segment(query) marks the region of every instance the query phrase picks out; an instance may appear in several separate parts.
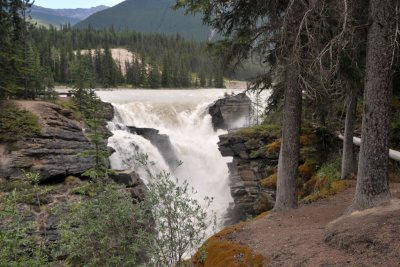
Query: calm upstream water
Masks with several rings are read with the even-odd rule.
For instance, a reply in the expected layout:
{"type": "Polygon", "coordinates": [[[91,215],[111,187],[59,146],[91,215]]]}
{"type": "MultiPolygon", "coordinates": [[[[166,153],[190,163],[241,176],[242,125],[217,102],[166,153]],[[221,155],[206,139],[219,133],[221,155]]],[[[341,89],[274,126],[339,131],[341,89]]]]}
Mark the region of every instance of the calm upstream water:
{"type": "Polygon", "coordinates": [[[211,122],[211,117],[207,111],[208,105],[218,99],[223,97],[225,93],[239,93],[244,90],[214,89],[180,90],[131,90],[97,91],[98,95],[103,101],[113,103],[116,113],[113,121],[108,124],[113,135],[109,140],[109,146],[113,147],[116,151],[110,158],[113,169],[131,169],[137,171],[145,181],[146,173],[135,162],[135,156],[139,153],[146,153],[151,161],[155,163],[152,167],[152,172],[157,173],[164,170],[170,173],[180,181],[186,180],[198,193],[194,195],[200,202],[206,196],[215,198],[211,208],[216,212],[219,224],[221,228],[228,205],[232,200],[229,189],[228,170],[227,164],[232,158],[222,157],[217,147],[218,136],[227,132],[222,130],[214,131],[211,122]],[[126,126],[133,126],[141,128],[154,128],[169,136],[176,158],[183,162],[181,166],[175,169],[167,163],[159,150],[143,137],[129,132],[126,126]]]}

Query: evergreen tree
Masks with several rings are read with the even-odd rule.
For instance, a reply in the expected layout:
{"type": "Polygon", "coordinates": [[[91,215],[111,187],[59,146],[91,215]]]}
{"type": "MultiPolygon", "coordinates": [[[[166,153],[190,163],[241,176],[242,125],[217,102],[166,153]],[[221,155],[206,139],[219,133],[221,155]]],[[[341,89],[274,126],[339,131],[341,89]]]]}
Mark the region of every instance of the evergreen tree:
{"type": "Polygon", "coordinates": [[[151,65],[149,73],[148,83],[150,88],[159,88],[161,85],[161,76],[160,71],[156,65],[151,65]]]}
{"type": "Polygon", "coordinates": [[[364,209],[372,207],[381,203],[390,198],[388,174],[388,144],[391,100],[392,94],[393,64],[392,59],[395,50],[396,26],[396,8],[395,1],[387,0],[382,1],[378,0],[371,0],[369,3],[369,26],[367,44],[366,71],[366,79],[364,95],[364,102],[362,128],[362,137],[358,170],[358,177],[355,197],[352,206],[355,209],[364,209]]]}

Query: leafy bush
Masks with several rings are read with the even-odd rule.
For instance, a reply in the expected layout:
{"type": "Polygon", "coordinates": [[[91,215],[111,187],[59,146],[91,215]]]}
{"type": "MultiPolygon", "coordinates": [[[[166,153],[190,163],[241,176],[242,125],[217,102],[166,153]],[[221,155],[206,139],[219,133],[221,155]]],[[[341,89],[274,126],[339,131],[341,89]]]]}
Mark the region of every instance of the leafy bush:
{"type": "Polygon", "coordinates": [[[216,218],[214,213],[210,216],[207,211],[212,201],[212,199],[206,197],[204,206],[201,206],[199,202],[190,195],[195,193],[193,188],[189,188],[189,184],[185,181],[181,184],[173,180],[168,173],[162,172],[151,179],[151,181],[148,185],[148,191],[145,199],[141,204],[141,211],[151,211],[151,215],[154,220],[154,232],[147,241],[146,247],[149,249],[150,261],[150,266],[185,266],[184,255],[188,256],[193,251],[203,242],[207,234],[207,230],[214,230],[216,222],[216,218]]]}
{"type": "Polygon", "coordinates": [[[73,266],[137,266],[138,256],[141,240],[143,240],[142,233],[145,225],[136,218],[137,208],[133,203],[129,194],[120,188],[110,185],[102,187],[102,192],[98,194],[94,197],[75,205],[71,206],[68,212],[64,213],[60,224],[61,234],[61,249],[65,255],[68,255],[67,262],[73,266]]]}
{"type": "Polygon", "coordinates": [[[322,177],[328,177],[330,182],[337,180],[339,180],[341,177],[341,172],[340,174],[341,168],[341,161],[340,157],[338,157],[333,160],[327,162],[323,164],[317,173],[317,176],[322,177]]]}
{"type": "Polygon", "coordinates": [[[5,142],[10,143],[15,142],[24,138],[30,137],[40,133],[41,129],[41,125],[40,125],[37,117],[28,111],[24,110],[20,110],[14,103],[8,101],[4,101],[0,103],[2,112],[0,114],[0,142],[5,142]]]}

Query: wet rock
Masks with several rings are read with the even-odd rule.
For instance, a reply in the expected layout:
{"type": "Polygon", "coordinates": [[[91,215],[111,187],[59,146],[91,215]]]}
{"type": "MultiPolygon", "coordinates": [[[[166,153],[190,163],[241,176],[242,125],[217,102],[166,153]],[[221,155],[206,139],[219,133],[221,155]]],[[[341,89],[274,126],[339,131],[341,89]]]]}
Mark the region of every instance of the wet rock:
{"type": "Polygon", "coordinates": [[[127,126],[130,132],[141,136],[150,141],[158,150],[172,170],[175,170],[178,166],[179,161],[177,157],[168,135],[159,133],[159,130],[151,128],[140,128],[132,126],[127,126]]]}
{"type": "Polygon", "coordinates": [[[231,129],[243,126],[249,121],[251,110],[251,100],[245,93],[241,93],[236,95],[227,96],[214,102],[214,103],[210,105],[208,109],[210,114],[212,118],[212,123],[214,130],[223,129],[231,129]]]}
{"type": "Polygon", "coordinates": [[[102,103],[105,114],[104,112],[104,116],[105,120],[109,121],[113,120],[115,113],[113,105],[111,103],[103,102],[102,103]]]}

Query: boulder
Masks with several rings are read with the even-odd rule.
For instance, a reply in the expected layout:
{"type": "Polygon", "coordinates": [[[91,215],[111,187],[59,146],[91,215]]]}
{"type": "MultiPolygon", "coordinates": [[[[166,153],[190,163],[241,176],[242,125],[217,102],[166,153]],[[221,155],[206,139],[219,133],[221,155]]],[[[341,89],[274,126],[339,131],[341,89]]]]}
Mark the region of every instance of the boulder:
{"type": "Polygon", "coordinates": [[[133,171],[134,172],[128,172],[124,171],[122,172],[118,172],[114,175],[111,178],[118,184],[126,186],[127,189],[130,193],[132,198],[137,201],[141,201],[144,200],[146,193],[147,188],[143,181],[137,173],[133,171]]]}
{"type": "Polygon", "coordinates": [[[371,266],[383,266],[381,262],[386,262],[387,266],[397,266],[400,262],[400,244],[399,246],[400,225],[399,221],[400,215],[400,199],[392,199],[390,202],[384,203],[380,206],[362,211],[357,211],[343,216],[335,220],[327,225],[325,239],[325,243],[329,246],[344,252],[362,260],[365,263],[358,266],[363,266],[366,262],[371,266]],[[391,261],[389,265],[387,261],[391,261]]]}
{"type": "Polygon", "coordinates": [[[241,127],[245,125],[249,121],[251,112],[251,99],[244,93],[240,93],[240,94],[228,96],[225,97],[216,101],[208,107],[208,111],[212,118],[212,123],[214,130],[223,129],[231,129],[241,127]]]}

